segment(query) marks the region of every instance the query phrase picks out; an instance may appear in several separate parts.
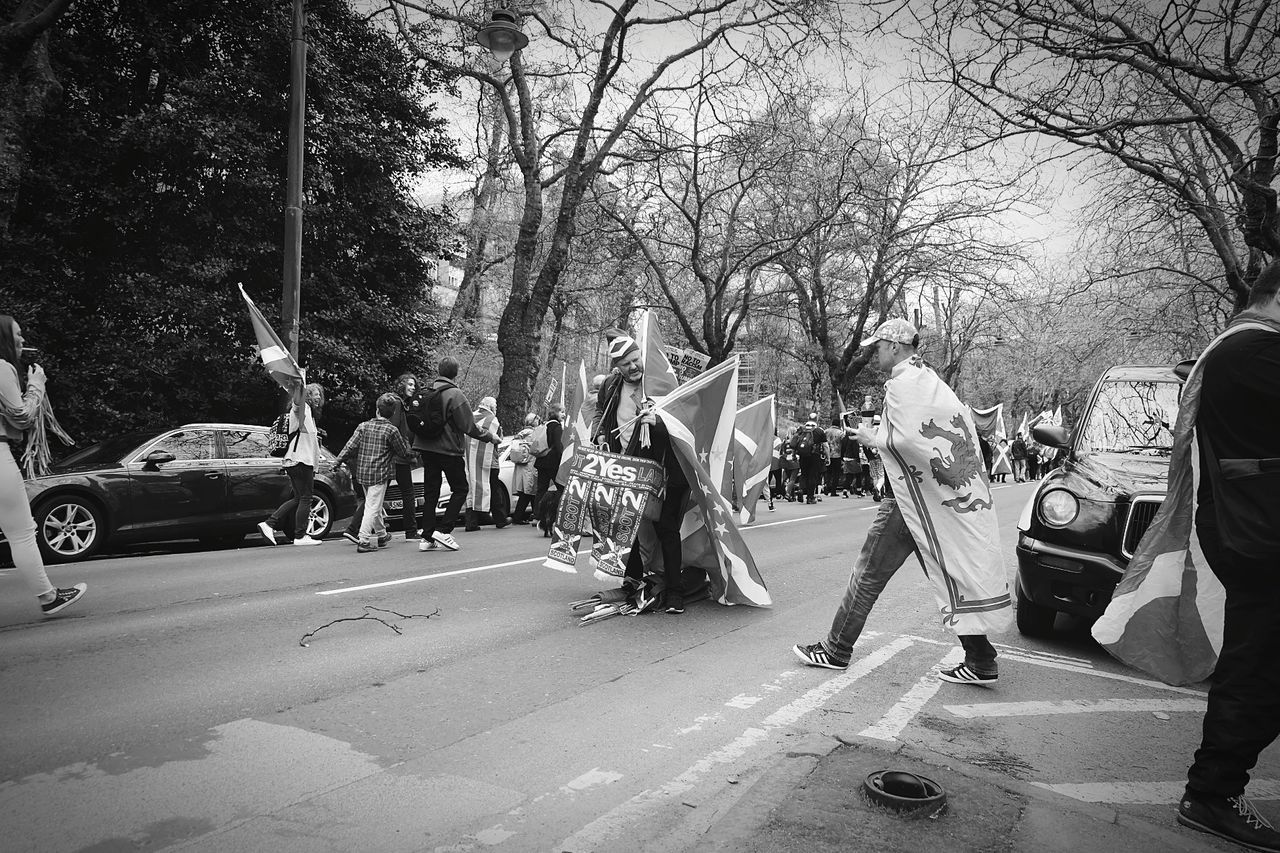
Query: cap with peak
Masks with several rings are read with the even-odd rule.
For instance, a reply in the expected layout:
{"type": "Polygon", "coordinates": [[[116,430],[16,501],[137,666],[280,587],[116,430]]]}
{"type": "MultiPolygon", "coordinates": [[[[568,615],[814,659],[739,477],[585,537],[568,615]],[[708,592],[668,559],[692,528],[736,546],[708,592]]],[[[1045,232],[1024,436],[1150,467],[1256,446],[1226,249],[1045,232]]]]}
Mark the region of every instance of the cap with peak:
{"type": "Polygon", "coordinates": [[[905,319],[895,318],[886,321],[877,328],[871,336],[861,342],[860,346],[866,347],[880,340],[895,342],[906,344],[911,344],[918,334],[917,329],[905,319]]]}

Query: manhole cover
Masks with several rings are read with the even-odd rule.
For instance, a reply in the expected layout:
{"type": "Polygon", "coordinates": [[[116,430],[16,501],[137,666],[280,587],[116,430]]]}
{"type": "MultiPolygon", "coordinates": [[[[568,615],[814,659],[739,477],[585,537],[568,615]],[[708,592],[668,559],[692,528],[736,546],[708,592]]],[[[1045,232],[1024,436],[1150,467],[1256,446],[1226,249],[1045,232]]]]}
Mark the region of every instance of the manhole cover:
{"type": "Polygon", "coordinates": [[[940,785],[931,779],[911,772],[896,770],[882,770],[869,774],[864,783],[864,789],[872,802],[895,811],[902,817],[913,818],[934,817],[946,807],[946,793],[940,785]]]}

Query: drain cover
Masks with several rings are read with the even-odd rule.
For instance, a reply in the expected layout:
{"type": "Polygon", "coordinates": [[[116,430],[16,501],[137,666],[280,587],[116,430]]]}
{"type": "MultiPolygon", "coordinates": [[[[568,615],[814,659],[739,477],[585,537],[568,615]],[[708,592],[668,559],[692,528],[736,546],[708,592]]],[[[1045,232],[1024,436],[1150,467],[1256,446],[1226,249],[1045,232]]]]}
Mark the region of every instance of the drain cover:
{"type": "Polygon", "coordinates": [[[869,774],[864,783],[864,789],[872,802],[895,811],[904,817],[913,818],[932,817],[940,813],[946,806],[946,793],[939,784],[929,778],[905,771],[895,770],[883,770],[869,774]]]}

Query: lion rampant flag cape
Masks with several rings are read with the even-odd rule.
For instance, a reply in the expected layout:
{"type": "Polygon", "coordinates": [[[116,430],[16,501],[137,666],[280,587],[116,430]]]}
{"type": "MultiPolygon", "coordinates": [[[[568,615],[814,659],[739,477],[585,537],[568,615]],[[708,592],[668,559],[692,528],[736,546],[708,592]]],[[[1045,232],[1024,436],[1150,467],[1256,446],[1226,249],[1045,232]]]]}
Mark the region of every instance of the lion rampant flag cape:
{"type": "Polygon", "coordinates": [[[959,635],[998,633],[1009,629],[1013,616],[1009,588],[1000,552],[997,521],[989,486],[983,474],[976,430],[969,409],[917,355],[895,367],[887,383],[881,427],[876,440],[897,504],[915,541],[925,572],[932,582],[943,622],[959,635]]]}

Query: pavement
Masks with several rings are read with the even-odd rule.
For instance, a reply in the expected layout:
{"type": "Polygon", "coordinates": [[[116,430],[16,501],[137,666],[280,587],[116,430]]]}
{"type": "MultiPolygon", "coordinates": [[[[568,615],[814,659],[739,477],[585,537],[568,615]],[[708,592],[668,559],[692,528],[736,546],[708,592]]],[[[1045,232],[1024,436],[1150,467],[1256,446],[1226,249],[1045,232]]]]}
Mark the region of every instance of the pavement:
{"type": "Polygon", "coordinates": [[[698,843],[682,849],[695,853],[808,853],[863,851],[914,853],[933,850],[949,853],[1020,853],[1025,850],[1040,853],[1172,853],[1240,850],[1245,849],[1177,825],[1172,805],[1166,823],[1158,824],[1106,806],[1080,801],[1009,776],[958,763],[948,757],[906,744],[853,736],[846,738],[814,734],[802,737],[741,792],[733,805],[718,814],[698,843]],[[888,769],[909,771],[937,782],[947,793],[946,809],[934,817],[906,817],[872,802],[862,790],[867,775],[888,769]]]}

